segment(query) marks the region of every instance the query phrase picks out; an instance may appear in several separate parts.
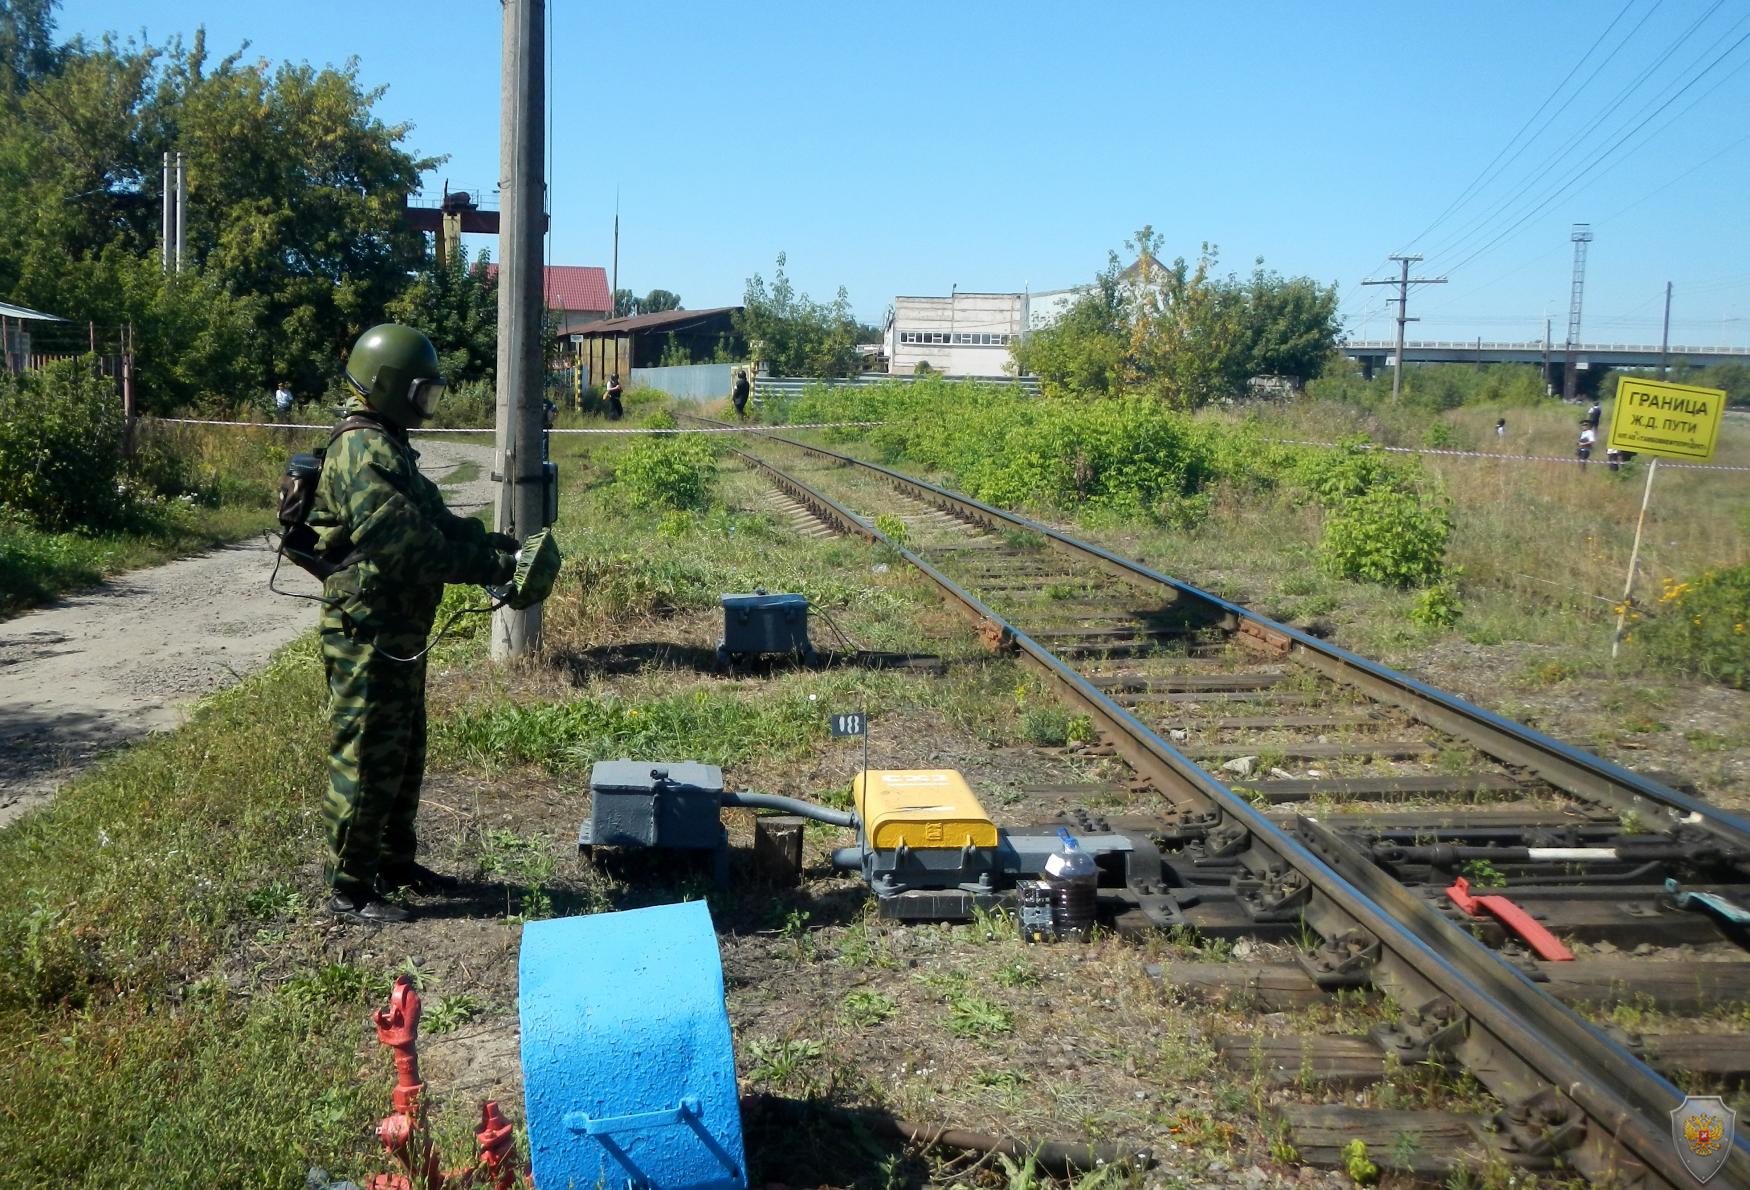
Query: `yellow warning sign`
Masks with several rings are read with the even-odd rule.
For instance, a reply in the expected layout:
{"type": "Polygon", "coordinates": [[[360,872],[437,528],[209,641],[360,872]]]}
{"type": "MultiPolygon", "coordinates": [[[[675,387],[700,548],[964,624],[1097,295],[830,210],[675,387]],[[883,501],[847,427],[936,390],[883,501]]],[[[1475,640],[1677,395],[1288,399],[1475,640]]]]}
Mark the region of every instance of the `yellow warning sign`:
{"type": "Polygon", "coordinates": [[[1670,383],[1622,375],[1620,379],[1607,442],[1608,449],[1705,462],[1712,457],[1726,401],[1725,391],[1670,383]]]}

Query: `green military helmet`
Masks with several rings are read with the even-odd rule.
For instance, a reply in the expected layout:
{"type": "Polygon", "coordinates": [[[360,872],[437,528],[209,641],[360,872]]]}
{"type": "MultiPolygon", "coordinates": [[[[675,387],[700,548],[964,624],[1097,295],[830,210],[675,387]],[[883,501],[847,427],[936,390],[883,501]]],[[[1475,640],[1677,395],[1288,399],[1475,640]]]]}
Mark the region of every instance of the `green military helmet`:
{"type": "Polygon", "coordinates": [[[432,416],[446,384],[439,375],[438,355],[428,337],[410,327],[385,323],[369,329],[359,337],[348,356],[345,373],[353,388],[381,415],[400,426],[411,426],[432,416]]]}

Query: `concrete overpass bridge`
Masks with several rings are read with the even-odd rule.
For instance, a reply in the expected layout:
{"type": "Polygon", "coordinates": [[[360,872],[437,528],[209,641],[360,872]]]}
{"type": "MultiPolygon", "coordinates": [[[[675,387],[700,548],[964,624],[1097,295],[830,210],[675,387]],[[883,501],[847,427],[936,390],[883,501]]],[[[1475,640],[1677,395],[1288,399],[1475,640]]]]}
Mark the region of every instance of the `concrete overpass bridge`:
{"type": "MultiPolygon", "coordinates": [[[[1726,362],[1750,363],[1750,347],[1673,345],[1662,353],[1658,345],[1590,343],[1581,345],[1575,352],[1580,392],[1593,392],[1596,386],[1587,382],[1610,368],[1658,368],[1663,355],[1670,365],[1706,366],[1726,362]]],[[[1566,347],[1537,340],[1522,342],[1431,340],[1405,342],[1403,355],[1408,363],[1447,363],[1456,364],[1520,363],[1546,366],[1549,382],[1557,392],[1562,392],[1566,347]]],[[[1367,379],[1389,365],[1396,349],[1394,340],[1353,340],[1340,346],[1344,354],[1360,363],[1367,379]]]]}
{"type": "MultiPolygon", "coordinates": [[[[1480,340],[1405,341],[1404,357],[1408,363],[1523,363],[1561,365],[1565,357],[1565,346],[1537,340],[1526,342],[1504,342],[1480,340]]],[[[1673,364],[1703,366],[1732,361],[1750,363],[1750,347],[1672,345],[1663,353],[1658,345],[1614,344],[1581,344],[1575,351],[1579,367],[1600,370],[1607,368],[1657,368],[1663,355],[1673,364]]],[[[1396,346],[1393,340],[1354,340],[1342,345],[1343,352],[1369,369],[1388,366],[1396,346]]]]}

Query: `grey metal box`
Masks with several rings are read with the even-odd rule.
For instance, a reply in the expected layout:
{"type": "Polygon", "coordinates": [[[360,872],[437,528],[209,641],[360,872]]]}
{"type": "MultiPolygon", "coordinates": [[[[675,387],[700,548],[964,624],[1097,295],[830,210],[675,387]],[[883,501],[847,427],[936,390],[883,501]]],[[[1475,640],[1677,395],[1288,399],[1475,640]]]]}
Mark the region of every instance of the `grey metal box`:
{"type": "Polygon", "coordinates": [[[693,762],[660,762],[618,760],[597,762],[591,769],[591,819],[583,825],[579,840],[581,846],[639,846],[674,848],[719,849],[726,838],[719,818],[723,781],[720,767],[693,762]]]}
{"type": "Polygon", "coordinates": [[[748,654],[798,652],[806,654],[812,651],[808,637],[808,600],[802,594],[769,594],[761,591],[751,594],[722,594],[721,601],[724,612],[724,634],[721,648],[731,654],[748,654]]]}

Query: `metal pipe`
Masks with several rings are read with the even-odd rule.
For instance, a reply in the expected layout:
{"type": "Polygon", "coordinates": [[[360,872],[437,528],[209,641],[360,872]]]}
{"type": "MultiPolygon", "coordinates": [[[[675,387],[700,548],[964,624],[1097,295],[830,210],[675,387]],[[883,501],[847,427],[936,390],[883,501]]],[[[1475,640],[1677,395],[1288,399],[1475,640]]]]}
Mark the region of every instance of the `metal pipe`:
{"type": "Polygon", "coordinates": [[[176,219],[174,272],[181,273],[183,266],[186,218],[185,178],[182,154],[179,150],[176,154],[175,164],[176,172],[176,219]]]}
{"type": "Polygon", "coordinates": [[[831,855],[831,865],[835,870],[846,871],[855,871],[861,869],[866,852],[861,845],[836,848],[831,855]]]}
{"type": "Polygon", "coordinates": [[[161,272],[170,273],[172,245],[172,204],[173,198],[171,174],[170,152],[163,152],[162,167],[161,198],[161,272]]]}
{"type": "Polygon", "coordinates": [[[847,811],[839,811],[797,799],[782,796],[745,791],[740,793],[725,791],[722,796],[722,805],[756,809],[768,809],[819,821],[838,827],[856,828],[858,821],[854,813],[847,811]]]}

